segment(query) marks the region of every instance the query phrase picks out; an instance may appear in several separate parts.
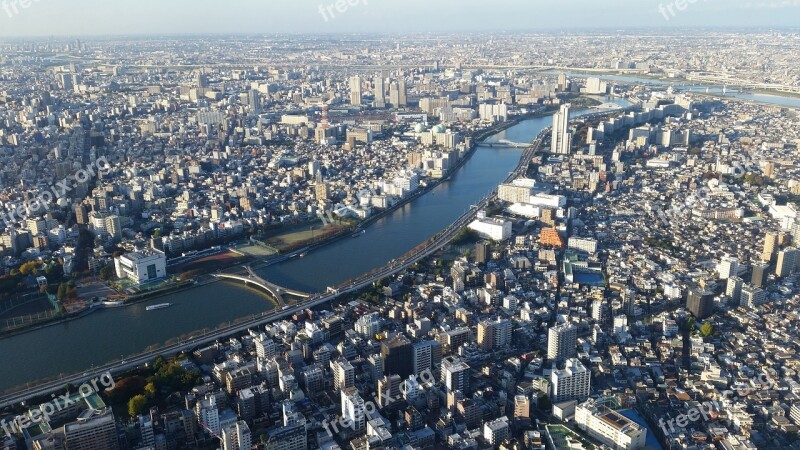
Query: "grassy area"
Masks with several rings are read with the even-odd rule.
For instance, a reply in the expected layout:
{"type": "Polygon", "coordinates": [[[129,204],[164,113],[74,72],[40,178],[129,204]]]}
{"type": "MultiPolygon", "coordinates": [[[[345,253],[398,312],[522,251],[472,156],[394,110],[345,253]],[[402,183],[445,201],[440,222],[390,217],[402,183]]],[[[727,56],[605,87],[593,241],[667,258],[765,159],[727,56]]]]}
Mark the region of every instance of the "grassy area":
{"type": "Polygon", "coordinates": [[[334,224],[324,226],[320,223],[315,225],[306,225],[301,229],[297,229],[267,238],[266,243],[282,252],[286,252],[319,242],[320,241],[331,237],[350,228],[349,226],[334,224]]]}

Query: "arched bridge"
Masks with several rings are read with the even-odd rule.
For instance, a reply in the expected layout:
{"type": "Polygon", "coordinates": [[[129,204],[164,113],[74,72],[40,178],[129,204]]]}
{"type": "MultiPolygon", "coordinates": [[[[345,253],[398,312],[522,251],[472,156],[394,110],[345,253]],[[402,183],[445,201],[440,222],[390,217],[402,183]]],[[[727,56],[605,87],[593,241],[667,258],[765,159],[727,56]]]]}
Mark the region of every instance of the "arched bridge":
{"type": "Polygon", "coordinates": [[[266,291],[276,298],[281,308],[286,306],[283,296],[288,295],[303,298],[310,298],[311,294],[293,290],[282,287],[268,281],[260,277],[248,266],[243,266],[247,272],[247,276],[243,275],[224,273],[220,273],[213,275],[218,278],[234,280],[243,282],[247,285],[254,285],[266,291]]]}

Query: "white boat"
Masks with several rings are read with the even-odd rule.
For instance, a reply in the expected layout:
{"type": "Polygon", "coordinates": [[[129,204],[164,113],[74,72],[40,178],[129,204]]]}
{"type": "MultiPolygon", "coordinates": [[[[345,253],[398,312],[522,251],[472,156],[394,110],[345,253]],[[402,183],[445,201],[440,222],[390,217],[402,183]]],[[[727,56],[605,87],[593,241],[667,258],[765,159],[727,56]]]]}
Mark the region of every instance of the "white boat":
{"type": "Polygon", "coordinates": [[[153,305],[146,307],[146,311],[150,311],[157,310],[167,308],[173,306],[173,304],[171,303],[165,303],[161,304],[153,305]]]}

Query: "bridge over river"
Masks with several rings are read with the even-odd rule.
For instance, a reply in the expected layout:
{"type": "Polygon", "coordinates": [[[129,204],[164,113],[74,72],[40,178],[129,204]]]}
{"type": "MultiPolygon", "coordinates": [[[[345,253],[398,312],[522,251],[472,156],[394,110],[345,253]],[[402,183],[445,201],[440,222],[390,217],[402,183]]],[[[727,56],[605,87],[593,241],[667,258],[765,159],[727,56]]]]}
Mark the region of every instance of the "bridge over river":
{"type": "Polygon", "coordinates": [[[220,273],[213,275],[217,278],[244,282],[247,285],[253,285],[258,287],[272,295],[277,301],[281,308],[286,306],[284,295],[289,295],[305,299],[312,297],[312,294],[307,293],[285,288],[270,282],[258,276],[250,266],[243,266],[248,275],[244,275],[225,273],[220,273]]]}

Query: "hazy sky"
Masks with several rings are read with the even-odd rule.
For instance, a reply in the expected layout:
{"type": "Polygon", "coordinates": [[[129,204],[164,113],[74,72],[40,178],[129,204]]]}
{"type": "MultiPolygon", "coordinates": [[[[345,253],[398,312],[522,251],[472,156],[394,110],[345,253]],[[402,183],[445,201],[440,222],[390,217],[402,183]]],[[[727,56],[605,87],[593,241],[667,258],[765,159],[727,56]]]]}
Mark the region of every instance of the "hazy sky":
{"type": "Polygon", "coordinates": [[[800,0],[338,0],[348,6],[344,12],[337,11],[333,0],[0,0],[0,37],[20,36],[137,34],[236,33],[267,33],[271,32],[326,33],[356,32],[545,30],[596,27],[600,28],[729,26],[800,27],[800,0]],[[327,11],[333,5],[333,14],[327,11]]]}

